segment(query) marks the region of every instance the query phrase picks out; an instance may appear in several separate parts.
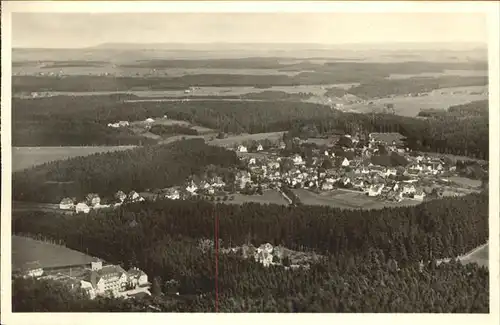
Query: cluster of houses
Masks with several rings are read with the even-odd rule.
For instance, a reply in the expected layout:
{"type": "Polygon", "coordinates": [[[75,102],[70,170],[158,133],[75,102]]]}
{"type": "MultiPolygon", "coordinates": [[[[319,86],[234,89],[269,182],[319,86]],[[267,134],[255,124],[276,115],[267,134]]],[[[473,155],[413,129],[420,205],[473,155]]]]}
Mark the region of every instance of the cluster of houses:
{"type": "Polygon", "coordinates": [[[118,122],[112,123],[108,123],[108,125],[106,126],[114,128],[126,127],[130,126],[130,123],[127,121],[120,121],[118,122]]]}
{"type": "Polygon", "coordinates": [[[129,271],[125,271],[122,267],[115,265],[103,265],[101,260],[96,260],[85,266],[80,272],[74,271],[72,275],[70,270],[60,270],[55,274],[49,271],[48,274],[44,275],[44,268],[37,262],[31,262],[24,265],[21,271],[23,277],[32,277],[42,279],[51,279],[67,284],[73,289],[77,288],[87,292],[90,298],[93,299],[98,296],[118,296],[127,297],[127,295],[142,292],[149,294],[149,290],[150,285],[147,274],[136,267],[132,267],[129,271]]]}
{"type": "MultiPolygon", "coordinates": [[[[234,184],[227,184],[220,175],[195,181],[193,176],[183,185],[139,194],[132,190],[128,195],[121,191],[116,192],[114,203],[102,204],[98,194],[89,194],[83,202],[76,203],[74,199],[68,198],[61,200],[60,209],[86,213],[93,209],[116,207],[122,204],[149,200],[166,199],[177,200],[199,195],[214,196],[226,196],[228,191],[250,194],[268,189],[280,189],[284,186],[291,188],[301,188],[318,192],[332,191],[340,188],[361,193],[384,200],[398,202],[407,199],[422,201],[429,195],[439,195],[450,189],[444,177],[456,175],[456,167],[440,158],[412,153],[401,141],[393,140],[389,134],[369,134],[369,141],[362,141],[356,136],[344,135],[352,145],[348,146],[339,145],[312,149],[309,158],[299,154],[286,154],[284,143],[279,141],[276,146],[265,150],[261,144],[254,145],[252,150],[263,154],[258,155],[246,154],[249,150],[246,146],[240,145],[234,148],[242,155],[241,160],[245,167],[235,171],[234,184]]],[[[466,194],[457,191],[457,195],[466,194]]]]}
{"type": "Polygon", "coordinates": [[[268,242],[257,247],[251,245],[242,245],[241,247],[237,247],[222,249],[222,253],[229,254],[229,253],[236,254],[246,259],[252,259],[261,264],[265,267],[269,267],[273,265],[282,266],[286,269],[294,269],[303,268],[308,269],[311,262],[317,260],[318,255],[314,254],[301,253],[292,251],[280,246],[274,246],[268,242]],[[287,262],[284,261],[288,258],[287,262]]]}
{"type": "Polygon", "coordinates": [[[129,203],[140,202],[145,201],[145,198],[137,193],[136,191],[131,191],[127,196],[123,191],[119,191],[114,196],[115,200],[108,204],[102,204],[101,199],[98,194],[94,193],[88,193],[84,201],[79,202],[74,198],[65,198],[60,201],[59,207],[61,210],[72,211],[79,213],[88,213],[92,210],[95,210],[108,208],[112,208],[120,206],[124,203],[129,203]]]}
{"type": "MultiPolygon", "coordinates": [[[[332,149],[314,150],[309,164],[304,157],[298,154],[286,157],[275,154],[257,157],[242,157],[248,166],[247,171],[240,171],[236,176],[237,188],[253,187],[268,188],[278,188],[284,185],[294,188],[301,188],[319,191],[330,191],[338,188],[342,188],[362,192],[369,196],[398,202],[408,198],[423,201],[427,195],[434,193],[444,181],[439,178],[445,175],[451,175],[456,171],[456,167],[448,164],[440,158],[418,155],[414,155],[395,140],[388,144],[384,139],[371,134],[368,144],[359,148],[347,147],[342,150],[350,154],[337,156],[332,149]],[[390,164],[380,165],[377,161],[390,161],[392,153],[405,162],[394,167],[390,164]],[[384,146],[388,152],[383,154],[385,159],[380,159],[380,145],[384,146]],[[289,166],[286,170],[281,167],[286,160],[289,166]],[[332,162],[331,166],[325,166],[324,160],[332,162]]],[[[247,148],[241,145],[236,148],[239,153],[247,153],[247,148]]],[[[354,145],[360,140],[347,135],[354,145]]],[[[264,151],[260,144],[257,151],[264,151]]],[[[283,144],[278,144],[281,150],[283,144]]]]}

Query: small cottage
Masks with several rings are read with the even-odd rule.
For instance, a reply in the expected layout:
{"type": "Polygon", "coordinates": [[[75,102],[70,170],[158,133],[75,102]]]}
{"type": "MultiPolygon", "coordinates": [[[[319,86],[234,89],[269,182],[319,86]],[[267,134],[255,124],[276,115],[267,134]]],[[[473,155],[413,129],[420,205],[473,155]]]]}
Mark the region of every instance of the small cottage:
{"type": "Polygon", "coordinates": [[[71,210],[75,208],[75,207],[73,199],[69,198],[66,198],[62,199],[59,205],[59,208],[62,210],[71,210]]]}

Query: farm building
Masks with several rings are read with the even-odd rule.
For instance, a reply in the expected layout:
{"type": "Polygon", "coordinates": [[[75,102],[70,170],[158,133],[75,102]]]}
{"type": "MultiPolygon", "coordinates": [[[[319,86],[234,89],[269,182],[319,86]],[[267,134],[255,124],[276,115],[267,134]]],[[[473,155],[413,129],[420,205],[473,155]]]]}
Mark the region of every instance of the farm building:
{"type": "Polygon", "coordinates": [[[115,197],[115,199],[121,202],[123,202],[127,197],[127,196],[124,192],[120,190],[120,191],[117,192],[114,197],[115,197]]]}
{"type": "Polygon", "coordinates": [[[66,198],[62,199],[59,205],[59,208],[62,210],[71,210],[75,208],[75,207],[73,199],[69,198],[66,198]]]}
{"type": "Polygon", "coordinates": [[[94,193],[89,193],[86,197],[86,201],[87,205],[94,207],[99,205],[101,201],[101,200],[98,194],[94,193]]]}
{"type": "Polygon", "coordinates": [[[90,208],[86,203],[82,202],[79,202],[75,207],[76,214],[77,213],[81,213],[81,212],[85,213],[89,213],[90,212],[90,208]]]}
{"type": "Polygon", "coordinates": [[[38,277],[42,276],[44,272],[42,267],[40,263],[36,261],[32,262],[29,262],[22,266],[21,271],[23,276],[26,277],[38,277]]]}
{"type": "Polygon", "coordinates": [[[238,152],[248,152],[248,150],[245,146],[241,145],[239,145],[237,149],[238,152]]]}
{"type": "Polygon", "coordinates": [[[151,118],[147,118],[145,121],[145,123],[154,123],[155,121],[155,120],[151,118]]]}

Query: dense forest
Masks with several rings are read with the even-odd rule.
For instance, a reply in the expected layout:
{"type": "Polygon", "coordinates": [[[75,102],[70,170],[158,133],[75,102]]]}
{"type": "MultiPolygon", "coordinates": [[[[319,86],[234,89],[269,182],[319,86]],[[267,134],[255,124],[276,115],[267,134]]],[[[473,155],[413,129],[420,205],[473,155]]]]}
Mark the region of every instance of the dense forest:
{"type": "MultiPolygon", "coordinates": [[[[321,134],[327,134],[333,131],[340,131],[348,133],[363,132],[398,132],[407,138],[407,145],[414,150],[431,151],[488,159],[489,143],[489,125],[488,114],[483,113],[473,118],[462,118],[463,110],[487,111],[487,101],[481,101],[468,104],[465,108],[451,107],[450,113],[440,118],[423,119],[387,114],[366,114],[344,113],[319,104],[278,101],[240,102],[186,102],[182,103],[122,102],[131,95],[116,95],[112,96],[98,96],[89,99],[63,96],[33,100],[13,100],[13,146],[34,145],[50,145],[41,134],[55,134],[51,139],[61,144],[68,144],[64,133],[77,134],[79,144],[87,145],[101,140],[92,133],[88,133],[83,127],[78,128],[79,133],[71,129],[73,125],[93,125],[102,128],[109,123],[121,120],[137,121],[166,114],[171,118],[185,121],[227,133],[256,133],[294,130],[309,125],[315,125],[321,134]]],[[[137,144],[138,138],[133,138],[132,144],[137,144]]],[[[105,131],[111,135],[114,129],[105,131]]]]}
{"type": "Polygon", "coordinates": [[[98,193],[103,197],[112,198],[117,191],[121,190],[127,193],[132,190],[141,191],[152,188],[164,188],[181,184],[191,175],[200,173],[208,165],[226,167],[238,164],[238,159],[235,153],[219,147],[210,146],[200,139],[190,139],[163,145],[146,146],[129,150],[95,154],[83,157],[77,157],[66,160],[56,161],[41,165],[13,174],[13,199],[22,201],[45,202],[58,203],[63,197],[75,197],[82,200],[88,193],[98,193]]]}
{"type": "Polygon", "coordinates": [[[153,125],[148,131],[152,133],[160,136],[179,135],[177,134],[188,135],[198,135],[198,131],[190,127],[183,125],[179,124],[169,125],[163,125],[159,124],[157,125],[153,125]]]}
{"type": "Polygon", "coordinates": [[[489,114],[489,100],[481,100],[479,101],[475,101],[465,104],[452,106],[445,110],[436,109],[422,110],[419,112],[418,116],[422,117],[443,118],[451,117],[462,118],[480,118],[478,117],[488,118],[489,114]]]}
{"type": "MultiPolygon", "coordinates": [[[[460,255],[488,241],[488,194],[482,193],[459,198],[453,198],[427,202],[417,206],[366,211],[360,210],[343,210],[325,207],[246,204],[240,206],[219,204],[215,205],[205,201],[161,201],[127,206],[118,211],[100,211],[85,215],[67,216],[36,212],[13,215],[13,232],[19,234],[43,235],[48,238],[63,241],[67,246],[124,266],[137,265],[153,279],[153,291],[160,300],[173,291],[190,299],[160,306],[162,311],[214,311],[215,274],[214,270],[215,258],[214,251],[200,249],[200,239],[214,237],[214,213],[219,216],[219,234],[224,248],[250,243],[257,246],[266,242],[305,252],[315,252],[324,256],[319,262],[311,264],[310,269],[286,270],[279,266],[264,267],[257,263],[232,254],[219,256],[219,311],[282,312],[489,312],[489,271],[471,265],[427,263],[437,259],[460,255]]],[[[29,296],[29,288],[17,290],[29,296]]],[[[35,302],[23,308],[33,308],[35,302]]],[[[17,294],[14,290],[14,302],[17,294]]]]}

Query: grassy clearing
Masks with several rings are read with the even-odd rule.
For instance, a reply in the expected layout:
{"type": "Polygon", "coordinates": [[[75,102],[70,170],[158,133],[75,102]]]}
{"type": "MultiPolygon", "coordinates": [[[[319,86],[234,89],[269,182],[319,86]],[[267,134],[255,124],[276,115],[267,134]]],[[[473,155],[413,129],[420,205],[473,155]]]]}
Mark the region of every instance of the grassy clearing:
{"type": "Polygon", "coordinates": [[[460,259],[463,264],[474,263],[476,263],[480,266],[489,267],[489,244],[487,244],[483,246],[472,252],[472,254],[468,255],[465,256],[460,259]]]}
{"type": "Polygon", "coordinates": [[[53,161],[66,159],[81,156],[85,156],[93,154],[115,151],[128,150],[133,148],[136,146],[97,146],[93,147],[12,147],[12,171],[18,171],[53,161]]]}
{"type": "Polygon", "coordinates": [[[478,188],[481,186],[482,182],[479,180],[471,179],[463,177],[453,176],[455,177],[450,177],[449,180],[462,186],[467,188],[468,187],[478,188]]]}
{"type": "Polygon", "coordinates": [[[283,197],[277,190],[265,190],[262,195],[252,195],[234,194],[230,196],[234,196],[234,200],[223,201],[226,203],[237,204],[249,203],[252,202],[254,203],[269,204],[289,205],[288,203],[283,197]]]}
{"type": "Polygon", "coordinates": [[[393,104],[396,114],[406,116],[415,116],[419,113],[421,109],[446,109],[451,106],[465,104],[473,101],[484,100],[488,98],[486,94],[482,94],[482,92],[486,90],[488,86],[473,86],[469,87],[445,88],[430,92],[427,96],[417,97],[396,96],[393,98],[385,98],[370,100],[373,104],[369,105],[365,104],[345,104],[346,109],[354,110],[358,112],[365,113],[384,108],[386,104],[393,104]],[[471,94],[473,93],[481,93],[481,94],[471,94]]]}
{"type": "Polygon", "coordinates": [[[442,72],[428,72],[416,74],[397,74],[397,73],[389,75],[388,79],[405,79],[419,77],[431,77],[454,76],[462,76],[466,77],[473,76],[488,76],[488,70],[445,70],[442,72]]]}
{"type": "Polygon", "coordinates": [[[303,204],[308,205],[314,205],[327,206],[344,209],[381,209],[385,207],[393,207],[400,206],[415,205],[419,203],[418,201],[410,200],[405,200],[399,203],[382,201],[372,197],[369,197],[362,193],[358,193],[351,191],[338,190],[330,192],[326,192],[318,194],[304,189],[293,189],[294,193],[298,196],[303,204]]]}
{"type": "Polygon", "coordinates": [[[41,264],[42,267],[60,267],[70,265],[78,265],[90,263],[92,261],[92,257],[85,254],[59,245],[51,244],[25,237],[16,236],[12,236],[12,266],[13,270],[21,267],[26,263],[37,261],[41,264]]]}

